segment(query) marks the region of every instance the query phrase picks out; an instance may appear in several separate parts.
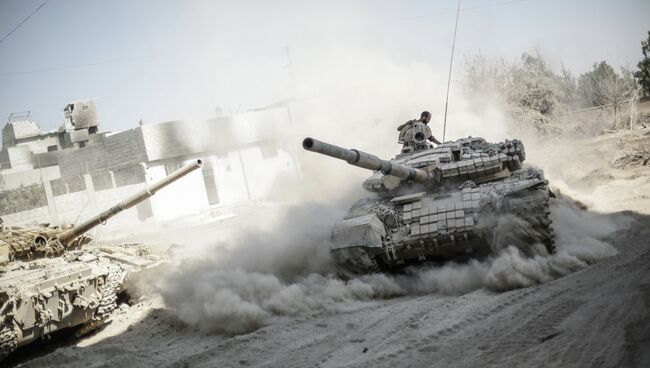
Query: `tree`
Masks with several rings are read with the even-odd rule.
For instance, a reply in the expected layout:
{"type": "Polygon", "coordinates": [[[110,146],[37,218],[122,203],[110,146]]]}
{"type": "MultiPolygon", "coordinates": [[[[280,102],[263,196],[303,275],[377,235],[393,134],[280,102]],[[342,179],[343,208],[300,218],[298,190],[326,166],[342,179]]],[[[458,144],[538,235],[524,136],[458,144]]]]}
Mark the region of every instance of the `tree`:
{"type": "Polygon", "coordinates": [[[561,73],[559,77],[561,84],[561,90],[563,95],[561,101],[566,104],[570,107],[574,107],[577,103],[578,87],[576,79],[568,68],[562,63],[561,69],[561,73]]]}
{"type": "Polygon", "coordinates": [[[643,96],[650,96],[650,31],[648,31],[648,38],[641,42],[642,48],[643,59],[637,64],[639,70],[634,73],[634,76],[641,87],[643,96]]]}
{"type": "Polygon", "coordinates": [[[466,77],[466,86],[469,93],[476,97],[490,96],[492,98],[496,97],[504,102],[506,110],[516,123],[518,128],[527,129],[531,128],[540,134],[549,134],[557,131],[557,127],[551,126],[550,122],[558,115],[568,110],[568,103],[573,100],[573,92],[575,88],[575,80],[567,69],[563,67],[563,75],[558,75],[551,70],[543,57],[538,53],[531,54],[523,53],[519,59],[513,62],[507,62],[500,58],[495,61],[489,60],[481,55],[466,59],[465,67],[466,77]]]}
{"type": "Polygon", "coordinates": [[[616,73],[612,67],[604,61],[594,64],[593,70],[583,74],[579,77],[578,84],[578,91],[582,101],[585,106],[592,107],[612,108],[614,115],[614,128],[618,128],[619,114],[622,105],[626,103],[634,104],[638,98],[638,86],[629,70],[622,69],[622,76],[616,73]]]}
{"type": "Polygon", "coordinates": [[[584,107],[591,107],[600,106],[608,104],[607,99],[603,97],[606,93],[601,89],[605,84],[610,84],[609,82],[616,81],[618,77],[614,69],[604,61],[594,64],[592,70],[581,75],[578,79],[578,94],[584,107]],[[608,80],[608,83],[603,82],[608,80]]]}

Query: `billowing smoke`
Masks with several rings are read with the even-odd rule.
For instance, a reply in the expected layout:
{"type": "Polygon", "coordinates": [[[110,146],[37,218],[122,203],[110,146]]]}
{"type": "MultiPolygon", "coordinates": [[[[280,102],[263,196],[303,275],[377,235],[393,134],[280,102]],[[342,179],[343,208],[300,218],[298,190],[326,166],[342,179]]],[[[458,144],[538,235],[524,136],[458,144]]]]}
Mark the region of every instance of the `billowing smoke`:
{"type": "Polygon", "coordinates": [[[440,266],[423,266],[407,270],[406,274],[392,275],[376,274],[350,279],[339,279],[328,253],[330,224],[342,215],[342,206],[335,205],[307,204],[290,208],[272,232],[252,231],[242,235],[235,247],[227,248],[216,246],[204,258],[185,260],[176,265],[163,279],[156,282],[156,289],[162,296],[166,304],[177,312],[180,320],[208,331],[234,334],[248,332],[272,322],[274,316],[290,316],[317,311],[335,312],[343,308],[353,307],[361,302],[410,294],[438,293],[443,294],[462,294],[483,288],[495,291],[502,291],[544,283],[578,270],[616,253],[611,245],[602,240],[622,226],[604,217],[579,209],[566,200],[554,200],[551,208],[557,242],[557,254],[549,255],[541,248],[536,254],[528,255],[530,248],[523,252],[514,247],[508,247],[495,256],[481,261],[475,260],[462,264],[453,263],[440,266]]]}

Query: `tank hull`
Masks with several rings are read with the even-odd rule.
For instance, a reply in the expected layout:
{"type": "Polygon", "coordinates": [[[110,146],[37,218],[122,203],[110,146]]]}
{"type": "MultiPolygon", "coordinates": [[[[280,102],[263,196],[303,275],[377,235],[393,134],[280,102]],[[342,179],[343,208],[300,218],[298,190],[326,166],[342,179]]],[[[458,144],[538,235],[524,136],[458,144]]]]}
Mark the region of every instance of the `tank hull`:
{"type": "Polygon", "coordinates": [[[395,270],[408,265],[426,262],[438,262],[484,257],[510,245],[517,246],[517,240],[527,246],[533,243],[541,244],[547,253],[554,252],[549,206],[550,192],[542,171],[530,167],[512,172],[506,179],[477,185],[472,183],[433,192],[425,191],[401,196],[369,198],[360,201],[351,208],[346,217],[334,226],[332,252],[336,260],[346,269],[355,273],[395,270]],[[515,229],[504,229],[504,219],[510,217],[524,236],[504,237],[504,232],[516,233],[515,229]]]}
{"type": "Polygon", "coordinates": [[[146,247],[139,245],[112,245],[85,249],[81,251],[71,252],[65,257],[58,257],[50,259],[40,259],[29,262],[13,262],[0,276],[0,361],[17,348],[28,344],[39,338],[60,330],[77,327],[76,333],[82,335],[106,324],[109,315],[116,307],[117,295],[124,290],[124,285],[128,278],[139,272],[161,266],[166,263],[165,259],[151,254],[146,247]]]}

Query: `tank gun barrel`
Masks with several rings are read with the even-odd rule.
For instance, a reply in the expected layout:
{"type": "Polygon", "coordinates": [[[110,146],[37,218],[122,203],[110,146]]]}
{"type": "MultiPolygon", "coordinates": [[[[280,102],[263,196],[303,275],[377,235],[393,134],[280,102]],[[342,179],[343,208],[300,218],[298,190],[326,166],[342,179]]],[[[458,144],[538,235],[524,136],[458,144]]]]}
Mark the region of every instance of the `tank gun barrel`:
{"type": "Polygon", "coordinates": [[[305,150],[318,153],[335,158],[343,160],[354,166],[376,171],[380,171],[385,174],[394,176],[405,180],[409,180],[418,183],[427,183],[433,178],[427,171],[391,162],[387,160],[383,160],[373,155],[354,149],[347,149],[308,137],[303,140],[302,145],[305,150]]]}
{"type": "Polygon", "coordinates": [[[136,193],[94,217],[58,235],[57,240],[63,244],[66,245],[77,237],[85,233],[100,224],[104,224],[109,219],[119,213],[136,205],[154,195],[159,190],[167,186],[202,166],[202,160],[198,159],[173,172],[167,176],[146,186],[146,188],[136,193]]]}

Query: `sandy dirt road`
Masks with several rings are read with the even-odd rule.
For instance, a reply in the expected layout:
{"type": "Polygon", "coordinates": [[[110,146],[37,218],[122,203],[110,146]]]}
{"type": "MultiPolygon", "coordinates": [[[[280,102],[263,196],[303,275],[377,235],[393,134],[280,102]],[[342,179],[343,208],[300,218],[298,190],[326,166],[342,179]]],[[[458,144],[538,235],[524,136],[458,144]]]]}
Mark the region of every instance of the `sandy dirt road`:
{"type": "Polygon", "coordinates": [[[310,367],[413,367],[424,366],[457,367],[491,366],[638,367],[650,366],[650,352],[647,348],[650,341],[650,216],[633,214],[630,227],[611,235],[609,240],[620,253],[590,267],[543,285],[500,293],[479,290],[460,296],[424,295],[361,303],[346,310],[316,313],[295,318],[278,317],[271,324],[252,333],[232,337],[206,334],[186,326],[164,309],[151,308],[145,303],[120,313],[112,326],[76,346],[62,347],[47,355],[23,362],[23,367],[247,367],[310,367]]]}

